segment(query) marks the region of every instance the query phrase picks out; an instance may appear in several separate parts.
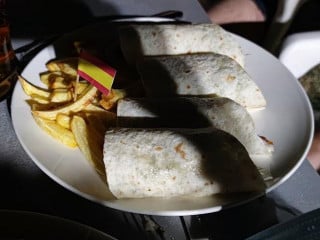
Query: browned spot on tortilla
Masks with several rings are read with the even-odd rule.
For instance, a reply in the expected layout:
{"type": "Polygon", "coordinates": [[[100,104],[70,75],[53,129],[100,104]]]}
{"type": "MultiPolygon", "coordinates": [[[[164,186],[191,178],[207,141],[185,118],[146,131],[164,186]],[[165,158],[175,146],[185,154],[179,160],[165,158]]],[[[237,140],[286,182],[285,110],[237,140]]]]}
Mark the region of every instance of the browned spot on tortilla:
{"type": "Polygon", "coordinates": [[[155,150],[160,151],[164,148],[160,146],[156,146],[155,149],[155,150]]]}
{"type": "Polygon", "coordinates": [[[236,77],[231,75],[228,75],[227,79],[225,79],[229,82],[231,82],[236,79],[236,77]]]}
{"type": "Polygon", "coordinates": [[[273,145],[273,142],[270,140],[263,136],[259,136],[260,138],[268,144],[273,145]]]}
{"type": "Polygon", "coordinates": [[[186,154],[182,149],[183,143],[182,142],[180,143],[179,144],[175,146],[175,150],[184,160],[186,155],[186,154]]]}
{"type": "Polygon", "coordinates": [[[186,86],[188,90],[189,89],[192,87],[189,85],[186,86]]]}
{"type": "Polygon", "coordinates": [[[172,177],[173,180],[177,179],[176,178],[176,176],[172,177]]]}
{"type": "Polygon", "coordinates": [[[152,34],[155,38],[156,34],[157,36],[156,32],[153,31],[152,34]]]}

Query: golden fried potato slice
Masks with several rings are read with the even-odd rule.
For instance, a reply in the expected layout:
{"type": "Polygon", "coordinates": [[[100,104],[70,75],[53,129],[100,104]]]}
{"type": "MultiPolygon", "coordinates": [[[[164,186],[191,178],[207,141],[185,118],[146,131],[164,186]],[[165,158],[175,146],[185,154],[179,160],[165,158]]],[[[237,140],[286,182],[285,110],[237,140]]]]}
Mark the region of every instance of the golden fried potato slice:
{"type": "Polygon", "coordinates": [[[60,77],[57,77],[53,80],[50,82],[49,89],[60,89],[58,88],[68,89],[72,87],[73,86],[72,84],[72,80],[70,78],[62,76],[58,76],[60,77]]]}
{"type": "Polygon", "coordinates": [[[73,89],[76,89],[77,94],[81,94],[90,84],[86,81],[81,81],[77,83],[77,87],[74,85],[76,85],[76,81],[73,81],[72,84],[73,89]]]}
{"type": "Polygon", "coordinates": [[[42,129],[52,137],[67,146],[73,148],[77,147],[77,143],[75,139],[74,134],[69,130],[61,126],[55,122],[56,121],[44,119],[35,115],[33,115],[34,118],[39,127],[42,129]]]}
{"type": "Polygon", "coordinates": [[[79,148],[89,162],[97,172],[104,181],[106,179],[105,170],[103,159],[103,153],[104,133],[98,133],[88,124],[86,122],[84,118],[76,115],[73,115],[71,122],[71,129],[74,135],[79,148]]]}
{"type": "Polygon", "coordinates": [[[58,113],[61,113],[68,114],[72,112],[74,113],[80,111],[88,105],[93,101],[96,95],[98,90],[94,86],[90,85],[86,89],[75,102],[72,102],[68,104],[57,108],[52,110],[48,110],[40,111],[42,110],[36,111],[32,111],[34,115],[47,119],[51,120],[55,120],[58,113]]]}
{"type": "Polygon", "coordinates": [[[50,99],[46,98],[47,97],[40,96],[36,94],[31,94],[30,96],[33,101],[41,104],[48,104],[50,103],[50,99]]]}
{"type": "Polygon", "coordinates": [[[50,97],[51,91],[50,91],[46,89],[41,88],[35,85],[28,81],[20,75],[18,75],[18,79],[24,91],[28,96],[33,96],[31,95],[37,96],[48,99],[50,97]]]}
{"type": "Polygon", "coordinates": [[[89,111],[96,112],[100,112],[100,111],[104,112],[107,111],[103,108],[99,106],[98,106],[92,102],[92,103],[86,106],[83,110],[87,112],[91,112],[89,111]]]}
{"type": "Polygon", "coordinates": [[[41,82],[44,84],[48,87],[49,87],[51,81],[57,77],[59,77],[63,76],[63,72],[59,71],[47,71],[45,72],[41,72],[39,75],[41,82]]]}
{"type": "Polygon", "coordinates": [[[54,103],[50,102],[46,103],[40,103],[36,101],[37,100],[31,98],[31,99],[26,100],[26,101],[30,107],[32,111],[33,110],[51,110],[61,106],[61,103],[54,103]]]}
{"type": "Polygon", "coordinates": [[[116,104],[118,100],[123,98],[127,95],[126,90],[122,89],[112,89],[108,96],[104,95],[102,95],[102,97],[99,103],[104,109],[109,110],[113,108],[116,104]]]}
{"type": "Polygon", "coordinates": [[[57,114],[56,120],[57,124],[58,124],[63,127],[67,129],[70,129],[70,125],[72,117],[69,115],[61,113],[57,114]]]}
{"type": "Polygon", "coordinates": [[[78,58],[74,57],[70,57],[70,58],[52,60],[46,63],[46,66],[49,71],[61,71],[64,73],[69,74],[73,76],[76,76],[77,74],[78,58]]]}
{"type": "Polygon", "coordinates": [[[73,87],[73,84],[76,80],[76,76],[75,76],[68,74],[65,73],[61,71],[46,71],[48,72],[44,72],[40,73],[40,80],[49,88],[47,89],[65,88],[69,88],[73,87]]]}
{"type": "Polygon", "coordinates": [[[69,89],[62,89],[58,88],[53,90],[50,96],[50,101],[53,102],[60,103],[64,102],[68,102],[72,100],[73,98],[73,94],[71,90],[69,89]]]}

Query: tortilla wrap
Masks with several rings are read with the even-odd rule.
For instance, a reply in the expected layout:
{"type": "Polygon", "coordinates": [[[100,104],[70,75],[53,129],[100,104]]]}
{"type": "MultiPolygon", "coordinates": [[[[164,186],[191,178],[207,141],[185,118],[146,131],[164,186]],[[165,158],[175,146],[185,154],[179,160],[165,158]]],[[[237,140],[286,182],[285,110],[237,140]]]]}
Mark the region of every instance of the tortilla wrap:
{"type": "Polygon", "coordinates": [[[197,96],[203,96],[214,95],[222,97],[227,97],[235,101],[249,109],[260,109],[266,107],[266,101],[260,89],[257,85],[242,67],[234,60],[224,55],[212,53],[201,53],[197,54],[193,54],[170,56],[161,56],[145,57],[143,61],[138,66],[138,70],[147,96],[152,97],[161,97],[178,95],[197,96]]]}
{"type": "Polygon", "coordinates": [[[183,196],[191,196],[198,197],[221,193],[250,192],[264,192],[265,184],[259,173],[242,144],[229,134],[219,130],[181,130],[177,132],[173,130],[121,128],[107,131],[105,135],[104,152],[104,162],[106,169],[107,181],[110,191],[118,198],[170,197],[183,196]]]}
{"type": "Polygon", "coordinates": [[[142,56],[169,55],[183,54],[188,53],[213,52],[229,56],[238,62],[242,66],[244,66],[244,56],[240,46],[230,33],[226,31],[220,26],[216,24],[206,24],[135,24],[123,27],[119,29],[120,45],[124,56],[129,63],[134,64],[141,59],[142,56]]]}
{"type": "Polygon", "coordinates": [[[269,165],[273,155],[274,147],[271,141],[267,140],[267,138],[258,136],[253,119],[244,107],[230,99],[218,97],[211,98],[185,97],[177,98],[127,98],[119,100],[117,107],[118,126],[124,127],[183,128],[201,128],[212,127],[220,129],[236,137],[245,147],[256,166],[260,169],[264,169],[264,179],[270,178],[269,165]]]}

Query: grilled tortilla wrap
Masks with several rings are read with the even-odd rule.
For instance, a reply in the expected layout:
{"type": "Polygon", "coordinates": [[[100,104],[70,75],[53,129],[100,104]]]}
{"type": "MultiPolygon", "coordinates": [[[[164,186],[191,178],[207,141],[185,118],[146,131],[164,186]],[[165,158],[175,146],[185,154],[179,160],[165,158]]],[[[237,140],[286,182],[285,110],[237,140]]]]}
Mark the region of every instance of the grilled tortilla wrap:
{"type": "Polygon", "coordinates": [[[231,34],[230,34],[217,24],[136,24],[120,28],[119,32],[121,48],[124,56],[129,63],[134,64],[141,59],[142,56],[169,55],[204,52],[214,52],[228,56],[234,59],[242,66],[244,66],[244,56],[240,47],[231,34]]]}
{"type": "Polygon", "coordinates": [[[126,98],[119,101],[117,106],[118,126],[126,127],[181,128],[201,128],[212,127],[220,129],[227,132],[237,138],[245,147],[256,166],[263,171],[264,179],[270,178],[269,165],[273,155],[274,147],[272,142],[263,137],[258,136],[253,119],[244,107],[230,99],[218,97],[211,98],[185,97],[177,98],[126,98]]]}
{"type": "Polygon", "coordinates": [[[218,130],[175,130],[153,129],[121,128],[107,131],[105,135],[104,152],[104,162],[106,169],[107,180],[110,191],[118,198],[170,197],[183,196],[193,196],[198,197],[221,193],[250,192],[260,192],[265,190],[265,184],[259,173],[242,144],[235,138],[228,133],[218,130]]]}
{"type": "Polygon", "coordinates": [[[170,56],[161,56],[145,57],[143,61],[138,66],[138,70],[140,74],[145,91],[147,96],[152,97],[161,97],[178,95],[193,96],[203,96],[214,95],[222,97],[227,97],[237,102],[248,109],[260,109],[266,107],[266,101],[261,91],[257,85],[241,66],[234,60],[224,55],[213,53],[201,53],[197,54],[193,54],[170,56]]]}

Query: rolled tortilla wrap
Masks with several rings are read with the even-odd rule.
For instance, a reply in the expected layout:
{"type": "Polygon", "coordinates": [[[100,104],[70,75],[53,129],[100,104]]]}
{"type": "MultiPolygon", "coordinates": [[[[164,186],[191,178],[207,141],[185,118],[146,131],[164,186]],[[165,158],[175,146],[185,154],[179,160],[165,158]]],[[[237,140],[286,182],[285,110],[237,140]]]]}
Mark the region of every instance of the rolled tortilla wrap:
{"type": "Polygon", "coordinates": [[[121,28],[120,28],[119,32],[121,48],[124,56],[129,63],[134,64],[141,59],[142,56],[169,55],[183,54],[188,53],[211,52],[215,52],[221,54],[226,55],[235,60],[242,66],[244,66],[244,56],[240,46],[230,33],[226,31],[220,26],[216,24],[135,24],[121,28]]]}
{"type": "Polygon", "coordinates": [[[234,60],[224,55],[212,53],[200,53],[198,54],[193,54],[170,56],[161,56],[145,57],[143,61],[138,66],[138,70],[140,74],[145,91],[147,96],[152,97],[161,97],[178,95],[193,96],[203,96],[214,95],[222,97],[227,97],[237,102],[248,109],[260,109],[266,107],[266,101],[259,87],[241,66],[234,60]]]}
{"type": "Polygon", "coordinates": [[[125,127],[139,127],[191,128],[201,128],[212,127],[220,129],[227,132],[237,138],[245,147],[256,166],[260,169],[264,169],[264,179],[270,178],[269,168],[274,149],[272,142],[263,137],[258,136],[253,119],[244,107],[230,99],[218,97],[211,98],[185,97],[178,98],[126,98],[119,101],[117,106],[118,126],[125,127]]]}
{"type": "Polygon", "coordinates": [[[110,191],[118,198],[170,197],[183,196],[191,196],[198,197],[221,193],[250,192],[260,192],[265,190],[265,184],[242,144],[229,134],[219,130],[181,130],[177,132],[173,130],[121,128],[107,131],[105,135],[104,154],[104,162],[106,169],[107,180],[110,191]]]}

